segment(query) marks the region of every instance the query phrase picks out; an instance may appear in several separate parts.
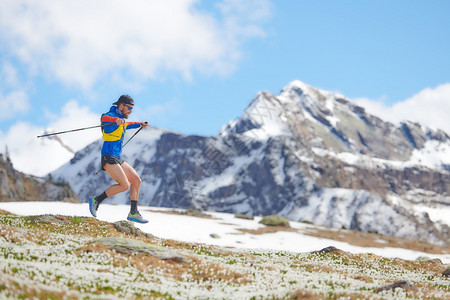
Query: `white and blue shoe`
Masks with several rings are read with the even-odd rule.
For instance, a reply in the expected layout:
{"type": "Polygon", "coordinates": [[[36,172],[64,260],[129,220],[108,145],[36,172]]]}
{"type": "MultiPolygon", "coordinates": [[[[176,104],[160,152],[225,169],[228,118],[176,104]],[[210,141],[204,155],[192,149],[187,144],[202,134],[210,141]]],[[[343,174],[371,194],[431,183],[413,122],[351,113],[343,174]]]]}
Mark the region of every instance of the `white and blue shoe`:
{"type": "Polygon", "coordinates": [[[92,216],[97,217],[97,212],[99,205],[99,203],[95,200],[95,196],[91,196],[93,197],[89,197],[89,208],[92,215],[92,216]]]}
{"type": "Polygon", "coordinates": [[[128,215],[127,220],[139,223],[147,223],[150,221],[143,219],[143,217],[139,214],[141,213],[137,212],[134,214],[132,214],[131,211],[128,215]]]}

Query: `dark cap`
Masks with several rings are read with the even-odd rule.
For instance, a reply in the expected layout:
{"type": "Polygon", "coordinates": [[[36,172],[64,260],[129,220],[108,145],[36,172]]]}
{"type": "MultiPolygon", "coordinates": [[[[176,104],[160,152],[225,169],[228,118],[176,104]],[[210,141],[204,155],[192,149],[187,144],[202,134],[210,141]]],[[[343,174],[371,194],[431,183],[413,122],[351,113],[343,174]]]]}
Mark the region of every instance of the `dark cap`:
{"type": "Polygon", "coordinates": [[[121,95],[118,100],[114,103],[112,104],[118,106],[120,104],[127,104],[134,105],[134,100],[130,97],[132,96],[126,95],[121,95]]]}

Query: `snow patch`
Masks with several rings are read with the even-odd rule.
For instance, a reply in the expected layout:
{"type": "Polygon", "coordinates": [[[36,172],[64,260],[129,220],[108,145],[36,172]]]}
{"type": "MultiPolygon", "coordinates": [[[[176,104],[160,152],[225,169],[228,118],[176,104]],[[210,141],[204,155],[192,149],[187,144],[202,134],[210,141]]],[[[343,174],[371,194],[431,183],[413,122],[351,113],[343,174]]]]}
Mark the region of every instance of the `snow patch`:
{"type": "MultiPolygon", "coordinates": [[[[404,259],[413,260],[419,257],[430,256],[426,253],[398,248],[384,248],[362,247],[356,246],[343,242],[309,236],[302,234],[301,229],[314,228],[311,224],[290,221],[292,227],[301,230],[298,232],[278,232],[269,234],[257,235],[242,232],[238,229],[257,229],[265,226],[259,223],[261,217],[256,217],[252,220],[235,218],[232,214],[212,212],[207,212],[213,218],[197,218],[188,216],[162,213],[171,209],[156,207],[146,207],[140,206],[139,209],[143,217],[151,221],[146,224],[134,224],[143,231],[165,239],[171,239],[181,241],[202,243],[227,247],[232,247],[250,249],[265,249],[298,252],[309,252],[332,246],[351,253],[371,253],[381,256],[392,258],[396,257],[404,259]],[[217,239],[210,236],[213,232],[221,237],[217,239]]],[[[0,209],[19,215],[26,216],[48,214],[56,214],[70,216],[90,217],[88,204],[79,204],[59,202],[0,202],[0,209]]],[[[129,209],[129,205],[116,205],[102,204],[98,211],[98,219],[103,221],[114,222],[126,219],[129,209]]],[[[431,255],[435,258],[439,258],[445,263],[450,263],[450,254],[431,255]]],[[[349,191],[341,190],[342,195],[349,191]]]]}

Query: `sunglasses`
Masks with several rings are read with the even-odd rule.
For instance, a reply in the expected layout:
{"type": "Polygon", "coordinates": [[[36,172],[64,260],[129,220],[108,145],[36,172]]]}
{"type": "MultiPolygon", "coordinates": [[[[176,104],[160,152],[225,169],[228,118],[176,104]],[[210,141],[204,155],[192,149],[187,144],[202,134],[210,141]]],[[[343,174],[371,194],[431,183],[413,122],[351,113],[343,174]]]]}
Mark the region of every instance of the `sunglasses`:
{"type": "Polygon", "coordinates": [[[127,110],[132,110],[133,108],[133,106],[124,105],[129,109],[127,110]]]}

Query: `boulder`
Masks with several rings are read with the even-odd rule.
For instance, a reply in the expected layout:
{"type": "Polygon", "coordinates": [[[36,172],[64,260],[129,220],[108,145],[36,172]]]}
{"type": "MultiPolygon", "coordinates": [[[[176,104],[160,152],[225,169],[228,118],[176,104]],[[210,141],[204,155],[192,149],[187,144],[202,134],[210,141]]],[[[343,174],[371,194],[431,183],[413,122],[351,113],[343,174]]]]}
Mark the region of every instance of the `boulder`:
{"type": "Polygon", "coordinates": [[[341,250],[333,246],[329,246],[327,247],[322,249],[318,251],[317,252],[317,253],[321,253],[321,254],[325,253],[340,252],[341,250]]]}
{"type": "Polygon", "coordinates": [[[400,288],[406,290],[412,289],[416,289],[414,285],[411,283],[407,281],[403,280],[404,281],[398,281],[392,284],[381,287],[376,289],[375,292],[378,293],[384,291],[392,290],[393,291],[398,288],[400,288]]]}
{"type": "Polygon", "coordinates": [[[217,234],[215,233],[211,233],[213,234],[210,234],[210,238],[211,237],[215,239],[219,239],[221,237],[217,234]]]}
{"type": "Polygon", "coordinates": [[[43,215],[35,216],[34,216],[30,218],[30,220],[36,223],[49,223],[64,224],[68,224],[72,223],[64,218],[65,217],[60,216],[56,216],[48,214],[43,215]]]}
{"type": "Polygon", "coordinates": [[[258,223],[260,223],[267,226],[275,226],[290,227],[289,220],[285,218],[278,215],[269,215],[271,216],[266,216],[262,218],[262,220],[258,223]]]}
{"type": "Polygon", "coordinates": [[[188,259],[172,251],[160,246],[149,244],[139,240],[130,239],[121,237],[107,237],[109,238],[104,238],[97,241],[94,243],[100,243],[110,250],[114,250],[119,253],[128,254],[145,253],[160,259],[165,260],[172,260],[178,262],[186,262],[188,259]]]}
{"type": "Polygon", "coordinates": [[[143,232],[138,228],[134,226],[134,223],[128,221],[122,220],[124,221],[120,221],[113,223],[114,228],[118,231],[125,234],[137,237],[139,237],[154,238],[154,236],[150,234],[143,232]]]}

